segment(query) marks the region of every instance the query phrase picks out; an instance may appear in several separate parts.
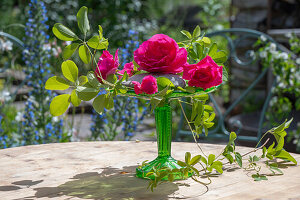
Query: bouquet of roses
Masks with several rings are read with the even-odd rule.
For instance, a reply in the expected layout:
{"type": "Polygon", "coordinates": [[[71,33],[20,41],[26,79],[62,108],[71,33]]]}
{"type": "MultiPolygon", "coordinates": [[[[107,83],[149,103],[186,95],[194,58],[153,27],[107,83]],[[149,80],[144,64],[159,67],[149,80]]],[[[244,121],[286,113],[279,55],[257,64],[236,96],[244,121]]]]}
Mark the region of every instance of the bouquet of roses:
{"type": "MultiPolygon", "coordinates": [[[[66,46],[62,53],[64,61],[61,66],[63,77],[53,76],[46,81],[45,88],[51,90],[65,90],[72,87],[72,93],[55,96],[50,105],[50,111],[52,115],[57,116],[63,114],[72,102],[73,106],[79,106],[82,101],[89,101],[93,99],[93,108],[99,113],[103,112],[104,108],[109,109],[113,108],[114,104],[113,98],[117,98],[118,95],[131,96],[148,99],[152,110],[166,105],[171,100],[177,100],[181,108],[196,143],[196,138],[204,131],[208,135],[208,129],[214,125],[213,121],[215,117],[214,109],[210,106],[205,104],[208,99],[207,93],[216,90],[227,78],[227,73],[223,64],[227,61],[227,55],[225,51],[218,50],[217,44],[213,42],[202,34],[198,25],[192,33],[184,30],[180,32],[185,35],[187,39],[178,43],[167,35],[157,34],[141,44],[138,49],[134,51],[133,61],[125,64],[122,70],[118,70],[119,66],[118,49],[113,55],[107,50],[109,44],[108,39],[103,37],[103,31],[100,25],[97,34],[86,40],[87,34],[90,30],[86,7],[82,7],[77,14],[78,26],[84,37],[80,39],[73,31],[63,25],[58,23],[53,26],[53,33],[59,40],[72,41],[71,45],[66,46]],[[83,62],[92,66],[93,70],[84,75],[78,76],[78,69],[75,63],[69,59],[77,50],[80,58],[83,62]],[[192,106],[190,120],[185,114],[181,102],[192,106]],[[191,101],[187,103],[179,99],[183,97],[190,97],[191,101]],[[99,59],[94,58],[98,50],[102,53],[99,59]]],[[[241,168],[243,164],[243,157],[262,148],[262,156],[250,156],[248,165],[245,169],[249,170],[253,169],[256,173],[251,176],[256,180],[266,180],[266,176],[259,173],[258,161],[265,158],[272,160],[276,158],[287,160],[297,164],[297,162],[288,152],[283,149],[285,132],[292,120],[289,120],[265,133],[254,150],[243,155],[236,151],[234,142],[237,137],[234,131],[230,133],[228,143],[220,155],[212,155],[206,156],[199,145],[202,155],[192,156],[188,151],[185,156],[185,162],[181,161],[175,163],[180,167],[172,169],[166,166],[154,166],[142,177],[148,177],[152,180],[149,185],[152,189],[157,186],[159,181],[166,180],[172,181],[180,176],[184,178],[191,177],[198,182],[196,177],[200,177],[200,172],[209,173],[215,170],[219,173],[223,173],[223,159],[227,160],[227,164],[237,163],[241,168]],[[261,146],[257,148],[261,140],[269,133],[273,134],[277,142],[277,147],[274,142],[267,150],[265,146],[268,140],[261,146]],[[193,166],[200,162],[202,169],[197,169],[193,166]]],[[[266,161],[267,167],[275,174],[274,170],[282,173],[277,164],[266,161]]],[[[147,164],[143,163],[140,169],[147,164]]]]}
{"type": "Polygon", "coordinates": [[[64,94],[55,97],[50,106],[50,112],[55,116],[63,114],[67,109],[71,102],[74,106],[78,106],[82,100],[88,101],[94,98],[93,103],[93,107],[98,113],[102,113],[105,108],[110,110],[113,106],[113,98],[117,95],[126,95],[130,96],[138,95],[143,98],[151,99],[152,110],[159,105],[159,103],[172,95],[172,93],[183,93],[176,96],[192,96],[206,93],[203,91],[212,91],[228,77],[225,69],[222,65],[227,59],[227,54],[223,51],[218,51],[216,43],[211,44],[210,39],[201,35],[200,26],[196,27],[192,34],[186,31],[181,31],[187,38],[187,40],[179,43],[165,34],[157,34],[153,36],[148,40],[142,43],[134,53],[133,61],[125,64],[122,70],[118,70],[119,66],[118,49],[113,56],[108,50],[108,39],[104,38],[101,26],[99,26],[99,30],[97,35],[92,36],[89,40],[85,40],[87,34],[90,29],[87,16],[87,8],[82,6],[77,15],[78,25],[85,38],[81,40],[77,35],[68,28],[63,25],[58,23],[54,25],[53,32],[57,38],[66,41],[74,41],[65,48],[62,54],[65,60],[62,64],[61,69],[65,78],[55,76],[50,78],[46,83],[45,88],[51,90],[64,90],[70,87],[75,89],[69,94],[64,94]],[[78,70],[76,65],[73,61],[68,60],[74,53],[78,49],[79,56],[84,63],[93,65],[94,71],[90,71],[87,75],[78,77],[78,70]],[[102,51],[102,54],[98,60],[94,57],[97,50],[102,51]],[[99,91],[105,89],[107,94],[98,95],[99,91]]]}

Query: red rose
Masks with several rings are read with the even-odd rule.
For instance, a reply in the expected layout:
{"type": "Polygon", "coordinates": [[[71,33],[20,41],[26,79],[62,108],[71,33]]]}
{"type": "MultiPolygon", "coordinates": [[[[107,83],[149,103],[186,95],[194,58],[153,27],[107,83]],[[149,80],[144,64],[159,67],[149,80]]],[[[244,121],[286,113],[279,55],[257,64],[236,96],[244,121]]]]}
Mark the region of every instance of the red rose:
{"type": "Polygon", "coordinates": [[[108,75],[113,74],[115,74],[119,64],[118,57],[118,49],[115,53],[115,57],[108,52],[110,51],[105,50],[99,59],[97,68],[95,71],[97,77],[99,81],[100,82],[102,83],[100,76],[100,72],[103,79],[106,80],[108,75]]]}
{"type": "Polygon", "coordinates": [[[205,90],[208,88],[219,85],[222,83],[222,66],[218,66],[210,56],[206,56],[206,57],[196,64],[188,65],[190,64],[188,64],[184,66],[183,75],[183,79],[189,80],[188,83],[189,86],[193,86],[202,88],[205,90]]]}
{"type": "Polygon", "coordinates": [[[149,94],[156,94],[154,93],[158,92],[157,80],[152,76],[150,75],[144,77],[141,84],[140,83],[136,81],[132,81],[132,82],[134,86],[134,90],[136,94],[140,94],[144,92],[144,93],[149,94]]]}
{"type": "Polygon", "coordinates": [[[132,83],[134,86],[134,90],[136,94],[140,94],[143,93],[141,89],[141,84],[140,83],[136,81],[132,81],[132,83]]]}
{"type": "Polygon", "coordinates": [[[134,65],[131,61],[130,63],[127,63],[125,64],[123,69],[119,71],[120,74],[124,74],[125,70],[130,78],[133,74],[134,69],[134,65]]]}
{"type": "Polygon", "coordinates": [[[187,60],[187,51],[183,48],[179,48],[175,40],[166,35],[162,34],[156,34],[146,41],[142,43],[138,49],[134,51],[134,59],[136,63],[140,66],[137,70],[144,70],[148,72],[161,73],[169,73],[173,74],[182,72],[183,66],[187,60]]]}

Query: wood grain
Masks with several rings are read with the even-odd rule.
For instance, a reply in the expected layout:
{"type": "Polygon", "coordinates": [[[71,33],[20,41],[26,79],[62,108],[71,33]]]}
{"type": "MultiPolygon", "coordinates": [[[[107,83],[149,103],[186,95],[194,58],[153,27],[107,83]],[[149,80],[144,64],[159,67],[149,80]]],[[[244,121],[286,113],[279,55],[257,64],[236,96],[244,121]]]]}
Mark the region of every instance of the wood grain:
{"type": "MultiPolygon", "coordinates": [[[[212,183],[206,187],[191,180],[184,180],[173,183],[163,183],[160,188],[152,192],[146,189],[148,184],[147,180],[136,178],[134,175],[136,166],[145,160],[153,160],[157,154],[156,142],[118,142],[89,142],[48,144],[13,148],[0,150],[0,200],[23,199],[108,199],[115,200],[164,199],[267,199],[300,199],[300,166],[286,166],[286,163],[282,164],[284,175],[268,177],[268,181],[253,182],[250,174],[235,166],[225,166],[223,174],[212,177],[212,183]]],[[[195,143],[173,143],[172,144],[172,157],[183,161],[185,152],[189,151],[194,155],[199,154],[195,143]]],[[[223,145],[201,144],[205,152],[218,154],[223,149],[223,145]]],[[[239,152],[245,153],[251,149],[244,147],[237,147],[239,152]]],[[[300,154],[293,154],[297,161],[300,162],[300,154]]],[[[208,180],[202,177],[201,181],[205,182],[208,180]]]]}

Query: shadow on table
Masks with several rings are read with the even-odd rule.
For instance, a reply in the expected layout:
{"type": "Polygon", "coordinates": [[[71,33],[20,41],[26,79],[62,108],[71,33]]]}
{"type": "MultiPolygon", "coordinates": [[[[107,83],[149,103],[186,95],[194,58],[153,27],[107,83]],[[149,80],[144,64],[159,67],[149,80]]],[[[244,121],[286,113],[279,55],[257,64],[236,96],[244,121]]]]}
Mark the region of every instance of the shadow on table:
{"type": "Polygon", "coordinates": [[[42,180],[35,181],[29,180],[21,180],[23,181],[19,181],[11,183],[13,185],[1,186],[0,187],[0,191],[10,191],[22,189],[23,188],[18,186],[29,187],[30,187],[34,185],[36,185],[44,181],[42,180]]]}
{"type": "Polygon", "coordinates": [[[124,200],[153,199],[167,199],[168,195],[172,194],[179,189],[177,185],[173,183],[161,184],[159,188],[153,192],[147,190],[148,182],[147,180],[138,178],[135,177],[135,168],[138,166],[132,166],[128,167],[124,167],[123,169],[111,168],[106,168],[99,174],[96,172],[89,172],[81,174],[76,175],[71,179],[74,179],[63,184],[57,187],[51,187],[35,188],[36,191],[35,198],[39,198],[46,197],[50,198],[59,197],[64,195],[88,199],[105,199],[120,200],[124,200]]]}

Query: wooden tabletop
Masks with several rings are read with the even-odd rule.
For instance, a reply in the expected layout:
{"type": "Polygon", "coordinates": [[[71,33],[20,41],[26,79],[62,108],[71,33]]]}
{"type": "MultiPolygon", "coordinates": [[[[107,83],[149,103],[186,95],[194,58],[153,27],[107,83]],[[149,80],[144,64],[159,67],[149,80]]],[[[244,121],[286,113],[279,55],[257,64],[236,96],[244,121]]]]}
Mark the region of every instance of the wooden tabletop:
{"type": "MultiPolygon", "coordinates": [[[[225,167],[223,174],[212,177],[212,183],[206,187],[189,179],[170,183],[164,183],[160,185],[159,189],[155,189],[153,193],[146,189],[149,181],[134,177],[136,166],[145,160],[153,160],[157,154],[156,142],[91,142],[48,144],[13,148],[0,150],[0,200],[13,199],[83,199],[136,200],[153,199],[157,200],[164,199],[266,199],[300,199],[300,166],[285,166],[288,164],[282,164],[284,175],[267,177],[270,180],[256,182],[251,178],[251,174],[235,166],[225,167]]],[[[189,151],[194,155],[199,154],[194,143],[174,143],[172,145],[172,156],[176,159],[183,160],[185,152],[189,151]]],[[[201,144],[205,152],[218,154],[222,149],[223,145],[201,144]]],[[[237,147],[238,152],[245,153],[251,149],[244,147],[237,147]]],[[[293,154],[296,159],[300,164],[300,155],[293,154]]]]}

